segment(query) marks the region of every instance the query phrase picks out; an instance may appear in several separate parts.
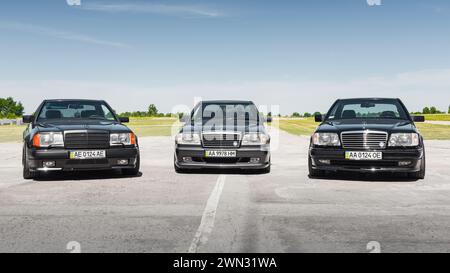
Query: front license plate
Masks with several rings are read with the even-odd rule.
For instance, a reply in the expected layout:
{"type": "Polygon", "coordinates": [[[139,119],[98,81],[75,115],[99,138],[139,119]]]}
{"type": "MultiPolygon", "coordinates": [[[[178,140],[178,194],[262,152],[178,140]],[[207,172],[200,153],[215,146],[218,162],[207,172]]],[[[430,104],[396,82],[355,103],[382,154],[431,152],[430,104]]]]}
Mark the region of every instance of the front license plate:
{"type": "Polygon", "coordinates": [[[382,160],[382,152],[361,152],[351,151],[347,151],[345,154],[345,158],[348,160],[382,160]]]}
{"type": "Polygon", "coordinates": [[[232,158],[237,156],[237,152],[236,151],[232,151],[214,150],[207,150],[209,151],[205,151],[205,157],[211,157],[228,158],[232,158]]]}
{"type": "Polygon", "coordinates": [[[70,154],[70,159],[99,159],[106,158],[106,151],[104,150],[97,150],[93,151],[71,151],[70,154]]]}

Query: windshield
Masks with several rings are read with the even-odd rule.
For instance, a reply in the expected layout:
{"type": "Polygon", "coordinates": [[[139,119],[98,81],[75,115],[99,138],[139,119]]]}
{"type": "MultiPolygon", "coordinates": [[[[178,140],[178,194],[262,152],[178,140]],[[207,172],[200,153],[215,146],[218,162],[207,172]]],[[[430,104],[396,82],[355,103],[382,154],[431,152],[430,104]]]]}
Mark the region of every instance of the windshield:
{"type": "Polygon", "coordinates": [[[98,101],[60,101],[56,102],[46,102],[42,108],[39,114],[38,118],[38,122],[61,120],[84,120],[88,119],[97,120],[101,120],[116,121],[115,116],[112,111],[104,102],[98,101]]]}
{"type": "Polygon", "coordinates": [[[380,100],[372,100],[359,99],[355,100],[342,100],[337,102],[331,110],[328,115],[327,120],[354,119],[396,119],[407,120],[408,118],[407,114],[403,107],[399,101],[394,99],[380,100]]]}
{"type": "Polygon", "coordinates": [[[252,103],[203,103],[196,107],[192,116],[192,121],[196,124],[201,124],[204,126],[216,127],[237,126],[246,126],[250,125],[259,124],[259,113],[257,107],[252,103]]]}

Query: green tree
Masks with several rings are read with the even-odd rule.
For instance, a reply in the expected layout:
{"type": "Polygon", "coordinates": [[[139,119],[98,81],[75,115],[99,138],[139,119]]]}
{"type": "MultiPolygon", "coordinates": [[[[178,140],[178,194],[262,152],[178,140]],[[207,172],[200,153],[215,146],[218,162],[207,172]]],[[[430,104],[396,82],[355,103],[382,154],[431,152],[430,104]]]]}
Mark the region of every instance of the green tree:
{"type": "Polygon", "coordinates": [[[307,118],[312,116],[311,115],[311,114],[307,112],[306,113],[305,112],[303,116],[307,118]]]}
{"type": "Polygon", "coordinates": [[[432,106],[431,108],[430,106],[430,113],[433,114],[437,114],[438,113],[438,109],[437,111],[436,107],[432,106]]]}
{"type": "Polygon", "coordinates": [[[423,109],[422,113],[425,114],[430,114],[430,109],[427,107],[423,108],[423,109]]]}
{"type": "Polygon", "coordinates": [[[448,109],[448,114],[450,114],[450,105],[448,109]]]}
{"type": "Polygon", "coordinates": [[[298,117],[302,117],[301,116],[298,112],[294,112],[292,115],[292,117],[296,117],[294,118],[298,117]]]}
{"type": "Polygon", "coordinates": [[[158,110],[157,107],[153,104],[151,104],[148,108],[148,115],[152,117],[155,116],[159,115],[158,114],[158,110]]]}
{"type": "Polygon", "coordinates": [[[7,97],[9,98],[0,98],[0,117],[5,118],[13,118],[22,116],[24,112],[24,108],[21,102],[17,102],[11,97],[7,97]]]}
{"type": "Polygon", "coordinates": [[[313,115],[315,116],[318,115],[321,115],[321,113],[317,111],[316,112],[315,111],[313,115]]]}

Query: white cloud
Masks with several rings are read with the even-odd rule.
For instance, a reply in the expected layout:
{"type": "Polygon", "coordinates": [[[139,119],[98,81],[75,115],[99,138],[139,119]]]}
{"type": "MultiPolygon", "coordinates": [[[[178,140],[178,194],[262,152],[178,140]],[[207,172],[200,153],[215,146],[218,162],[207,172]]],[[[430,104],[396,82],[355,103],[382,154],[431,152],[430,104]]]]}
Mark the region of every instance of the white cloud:
{"type": "Polygon", "coordinates": [[[40,35],[61,39],[74,41],[105,46],[121,48],[129,47],[128,45],[121,43],[112,41],[104,40],[92,37],[85,35],[67,32],[41,26],[26,24],[15,22],[0,22],[0,28],[35,34],[40,35]]]}
{"type": "Polygon", "coordinates": [[[217,11],[200,6],[196,5],[170,5],[166,4],[144,3],[137,3],[131,4],[127,3],[107,4],[92,3],[88,3],[80,6],[80,8],[87,10],[105,12],[117,13],[121,12],[142,13],[148,13],[168,15],[183,16],[191,16],[214,17],[218,17],[223,15],[217,11]]]}
{"type": "Polygon", "coordinates": [[[429,70],[413,72],[403,73],[389,77],[376,77],[346,82],[275,81],[215,84],[182,85],[164,86],[136,86],[124,84],[91,82],[59,81],[42,81],[0,82],[0,97],[12,96],[23,102],[28,113],[33,111],[43,99],[56,98],[80,98],[105,99],[119,112],[130,110],[145,110],[150,103],[154,103],[164,112],[169,112],[175,105],[184,104],[191,107],[196,96],[205,99],[247,99],[255,101],[258,105],[280,105],[281,114],[289,114],[295,111],[302,112],[327,111],[336,98],[361,97],[397,97],[403,100],[410,111],[420,110],[425,106],[435,105],[442,110],[447,110],[450,103],[450,70],[429,70]]]}

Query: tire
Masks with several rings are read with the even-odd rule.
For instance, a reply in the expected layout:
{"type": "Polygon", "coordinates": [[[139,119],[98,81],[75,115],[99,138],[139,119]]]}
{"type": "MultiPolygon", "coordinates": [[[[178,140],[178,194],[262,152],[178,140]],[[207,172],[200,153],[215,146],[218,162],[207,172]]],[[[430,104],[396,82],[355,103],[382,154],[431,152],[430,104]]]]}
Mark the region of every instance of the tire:
{"type": "Polygon", "coordinates": [[[424,151],[424,156],[421,162],[420,171],[412,173],[409,174],[409,178],[415,179],[417,180],[421,180],[425,178],[426,172],[426,162],[425,153],[424,151]]]}
{"type": "Polygon", "coordinates": [[[174,154],[174,169],[176,173],[187,173],[187,170],[181,168],[176,165],[176,158],[174,154]]]}
{"type": "Polygon", "coordinates": [[[318,177],[324,176],[326,172],[314,169],[313,170],[312,164],[312,160],[310,156],[308,158],[308,165],[309,173],[309,177],[313,178],[318,177]]]}
{"type": "Polygon", "coordinates": [[[180,168],[175,164],[174,163],[174,168],[176,173],[186,173],[186,171],[180,168]]]}
{"type": "Polygon", "coordinates": [[[26,149],[24,146],[23,153],[23,161],[22,159],[23,167],[23,178],[27,180],[34,179],[38,177],[39,174],[40,173],[31,171],[28,165],[28,162],[26,153],[26,149]]]}
{"type": "Polygon", "coordinates": [[[135,176],[139,174],[140,166],[140,156],[139,154],[136,160],[136,166],[134,168],[130,169],[122,169],[122,174],[124,175],[131,176],[135,176]]]}
{"type": "Polygon", "coordinates": [[[271,171],[271,165],[269,161],[269,166],[265,168],[261,171],[261,173],[266,174],[270,173],[271,171]]]}
{"type": "Polygon", "coordinates": [[[36,173],[35,172],[31,172],[29,168],[29,167],[24,165],[23,168],[23,178],[27,180],[34,179],[36,177],[36,173]]]}

